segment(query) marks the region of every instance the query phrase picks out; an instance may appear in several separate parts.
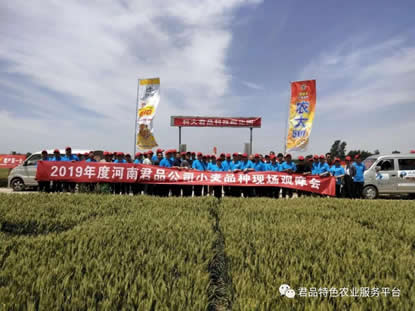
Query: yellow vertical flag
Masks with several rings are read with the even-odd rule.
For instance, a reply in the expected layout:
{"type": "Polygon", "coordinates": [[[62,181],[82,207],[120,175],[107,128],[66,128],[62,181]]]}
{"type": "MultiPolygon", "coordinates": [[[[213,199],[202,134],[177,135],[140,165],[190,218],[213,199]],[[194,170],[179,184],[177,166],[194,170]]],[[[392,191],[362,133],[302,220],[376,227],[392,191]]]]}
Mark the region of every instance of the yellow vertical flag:
{"type": "Polygon", "coordinates": [[[140,149],[151,149],[158,146],[158,145],[155,139],[154,134],[152,122],[156,113],[156,111],[160,101],[160,78],[153,78],[151,79],[145,79],[139,80],[138,92],[137,113],[136,138],[136,146],[140,149]]]}
{"type": "Polygon", "coordinates": [[[308,143],[311,132],[315,112],[316,100],[316,80],[309,80],[305,81],[291,82],[291,95],[288,124],[288,131],[286,141],[286,151],[301,150],[305,149],[308,143]]]}

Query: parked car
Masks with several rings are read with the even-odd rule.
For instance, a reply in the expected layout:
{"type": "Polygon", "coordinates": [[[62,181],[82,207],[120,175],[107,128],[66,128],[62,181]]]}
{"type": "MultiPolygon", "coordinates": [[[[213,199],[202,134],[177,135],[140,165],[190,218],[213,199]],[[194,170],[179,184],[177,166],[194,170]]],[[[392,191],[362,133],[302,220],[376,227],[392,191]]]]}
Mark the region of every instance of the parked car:
{"type": "Polygon", "coordinates": [[[368,157],[364,162],[366,169],[364,175],[365,181],[363,191],[363,197],[370,199],[374,199],[383,194],[408,195],[415,199],[415,154],[392,154],[390,155],[377,155],[368,157]]]}
{"type": "MultiPolygon", "coordinates": [[[[35,180],[37,165],[37,161],[41,160],[41,151],[39,151],[34,153],[26,159],[23,163],[16,167],[12,169],[8,177],[8,186],[12,188],[15,191],[21,191],[30,187],[37,187],[39,183],[35,180]]],[[[83,154],[90,151],[85,149],[73,149],[72,152],[74,154],[83,154]]],[[[47,150],[49,157],[53,157],[53,150],[47,150]]],[[[60,149],[61,156],[65,156],[65,150],[60,149]]]]}

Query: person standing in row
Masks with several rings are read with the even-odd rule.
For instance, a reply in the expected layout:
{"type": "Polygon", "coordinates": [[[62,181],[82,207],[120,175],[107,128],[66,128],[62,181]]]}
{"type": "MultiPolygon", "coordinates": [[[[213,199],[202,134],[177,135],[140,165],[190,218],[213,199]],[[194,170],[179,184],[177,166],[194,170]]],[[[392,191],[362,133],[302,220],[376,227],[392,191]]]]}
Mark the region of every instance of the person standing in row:
{"type": "MultiPolygon", "coordinates": [[[[63,183],[60,181],[53,181],[52,184],[52,191],[57,193],[62,192],[63,188],[63,183]]],[[[61,156],[59,149],[55,149],[54,152],[54,157],[49,161],[54,161],[58,162],[63,161],[63,158],[61,156]]]]}
{"type": "MultiPolygon", "coordinates": [[[[238,164],[236,167],[235,172],[239,172],[246,173],[253,171],[254,171],[254,167],[252,162],[248,159],[248,155],[249,154],[245,153],[243,154],[242,155],[242,159],[238,164]]],[[[251,197],[253,196],[253,192],[251,187],[245,186],[240,188],[242,193],[244,197],[251,197]]]]}
{"type": "MultiPolygon", "coordinates": [[[[215,164],[212,164],[210,167],[210,171],[215,172],[223,172],[225,171],[223,166],[222,163],[222,158],[220,157],[218,157],[215,162],[215,164]]],[[[214,186],[212,187],[214,194],[214,196],[219,199],[222,197],[222,186],[214,186]]]]}
{"type": "Polygon", "coordinates": [[[353,197],[354,199],[353,177],[355,176],[356,170],[354,166],[352,165],[350,156],[346,156],[345,161],[346,165],[345,166],[344,187],[344,197],[352,199],[353,197]]]}
{"type": "MultiPolygon", "coordinates": [[[[285,161],[281,166],[280,172],[281,171],[290,174],[295,173],[296,171],[296,165],[292,160],[291,154],[287,154],[285,157],[285,161]]],[[[288,195],[289,198],[292,198],[293,194],[293,189],[289,188],[283,188],[282,191],[282,196],[284,199],[288,195]]]]}
{"type": "MultiPolygon", "coordinates": [[[[266,171],[266,165],[260,160],[260,156],[259,154],[255,154],[254,158],[253,167],[254,171],[258,172],[262,172],[266,171]]],[[[254,187],[254,189],[251,189],[254,191],[254,195],[258,197],[262,197],[266,195],[266,189],[262,187],[254,187]]]]}
{"type": "MultiPolygon", "coordinates": [[[[188,170],[192,168],[191,153],[192,152],[188,152],[185,154],[185,158],[183,161],[182,160],[180,165],[181,169],[186,170],[188,170]]],[[[183,197],[190,197],[192,196],[193,186],[191,185],[183,185],[182,187],[183,197]]]]}
{"type": "MultiPolygon", "coordinates": [[[[306,176],[311,174],[311,166],[307,163],[306,163],[304,158],[303,156],[299,156],[298,159],[299,163],[296,166],[296,173],[306,176]]],[[[298,197],[301,197],[302,195],[307,196],[311,195],[310,194],[309,192],[300,190],[297,190],[297,193],[298,197]]]]}
{"type": "Polygon", "coordinates": [[[363,163],[362,162],[361,157],[358,153],[355,157],[355,161],[353,165],[355,169],[355,174],[353,178],[354,192],[354,197],[357,198],[361,198],[364,182],[364,175],[365,167],[363,163]]]}
{"type": "MultiPolygon", "coordinates": [[[[71,147],[66,147],[65,150],[65,155],[66,156],[62,157],[62,161],[71,162],[79,161],[79,158],[75,155],[72,154],[72,150],[71,147]]],[[[63,191],[65,192],[69,192],[74,193],[75,191],[76,183],[72,182],[63,182],[63,191]]]]}
{"type": "MultiPolygon", "coordinates": [[[[193,161],[192,168],[198,171],[204,171],[206,170],[206,166],[203,160],[203,154],[200,152],[198,152],[197,155],[197,159],[193,161]]],[[[194,185],[194,195],[197,196],[201,196],[202,194],[202,192],[203,186],[199,185],[194,185]]]]}
{"type": "MultiPolygon", "coordinates": [[[[50,191],[50,181],[40,181],[38,182],[39,186],[39,190],[40,192],[44,192],[49,193],[50,191]]],[[[41,161],[48,161],[50,160],[48,154],[49,153],[45,150],[43,150],[41,154],[41,161]]]]}
{"type": "Polygon", "coordinates": [[[330,171],[331,175],[336,177],[336,197],[339,198],[342,196],[341,190],[342,182],[345,172],[344,168],[340,165],[340,160],[339,158],[335,158],[335,164],[331,167],[330,171]]]}
{"type": "MultiPolygon", "coordinates": [[[[172,166],[174,168],[180,169],[182,160],[181,159],[181,153],[176,151],[172,166]]],[[[181,194],[182,190],[182,186],[177,184],[178,185],[172,185],[170,186],[172,194],[172,196],[179,197],[181,194]]]]}

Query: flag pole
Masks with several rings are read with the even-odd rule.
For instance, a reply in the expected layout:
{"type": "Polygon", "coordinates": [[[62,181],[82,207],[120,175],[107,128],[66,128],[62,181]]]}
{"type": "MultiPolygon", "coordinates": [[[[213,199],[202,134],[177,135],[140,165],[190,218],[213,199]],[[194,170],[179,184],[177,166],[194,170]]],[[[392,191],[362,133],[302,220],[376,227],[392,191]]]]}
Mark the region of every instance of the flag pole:
{"type": "MultiPolygon", "coordinates": [[[[290,96],[289,105],[287,110],[286,117],[286,122],[287,122],[285,127],[285,131],[284,148],[284,156],[286,153],[287,139],[289,124],[289,116],[291,100],[291,94],[290,96]]],[[[290,87],[292,82],[290,81],[289,80],[290,87]]]]}
{"type": "Polygon", "coordinates": [[[137,88],[137,96],[135,105],[136,105],[135,123],[134,140],[134,156],[135,158],[137,143],[137,126],[138,108],[139,90],[139,85],[140,79],[138,79],[137,88]]]}

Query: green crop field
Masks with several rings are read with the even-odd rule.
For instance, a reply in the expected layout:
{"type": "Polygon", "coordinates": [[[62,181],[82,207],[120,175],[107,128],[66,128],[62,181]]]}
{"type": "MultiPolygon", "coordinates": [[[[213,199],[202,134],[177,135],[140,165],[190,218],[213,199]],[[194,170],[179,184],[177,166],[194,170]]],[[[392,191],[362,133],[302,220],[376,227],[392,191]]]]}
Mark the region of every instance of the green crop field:
{"type": "Polygon", "coordinates": [[[0,169],[0,187],[7,187],[7,181],[8,177],[9,169],[1,168],[0,169]]]}
{"type": "Polygon", "coordinates": [[[261,310],[412,310],[415,303],[415,201],[381,200],[377,201],[324,199],[317,198],[284,200],[256,199],[173,198],[137,197],[84,194],[68,195],[42,194],[8,195],[0,195],[0,310],[261,310]],[[287,283],[297,293],[293,299],[280,295],[279,286],[287,283]],[[350,297],[353,289],[369,288],[369,297],[350,297]],[[399,297],[384,294],[383,288],[399,289],[399,297]],[[336,289],[349,288],[349,296],[334,296],[336,289]],[[318,297],[307,297],[315,289],[318,297]],[[302,296],[305,289],[307,298],[302,296]]]}

